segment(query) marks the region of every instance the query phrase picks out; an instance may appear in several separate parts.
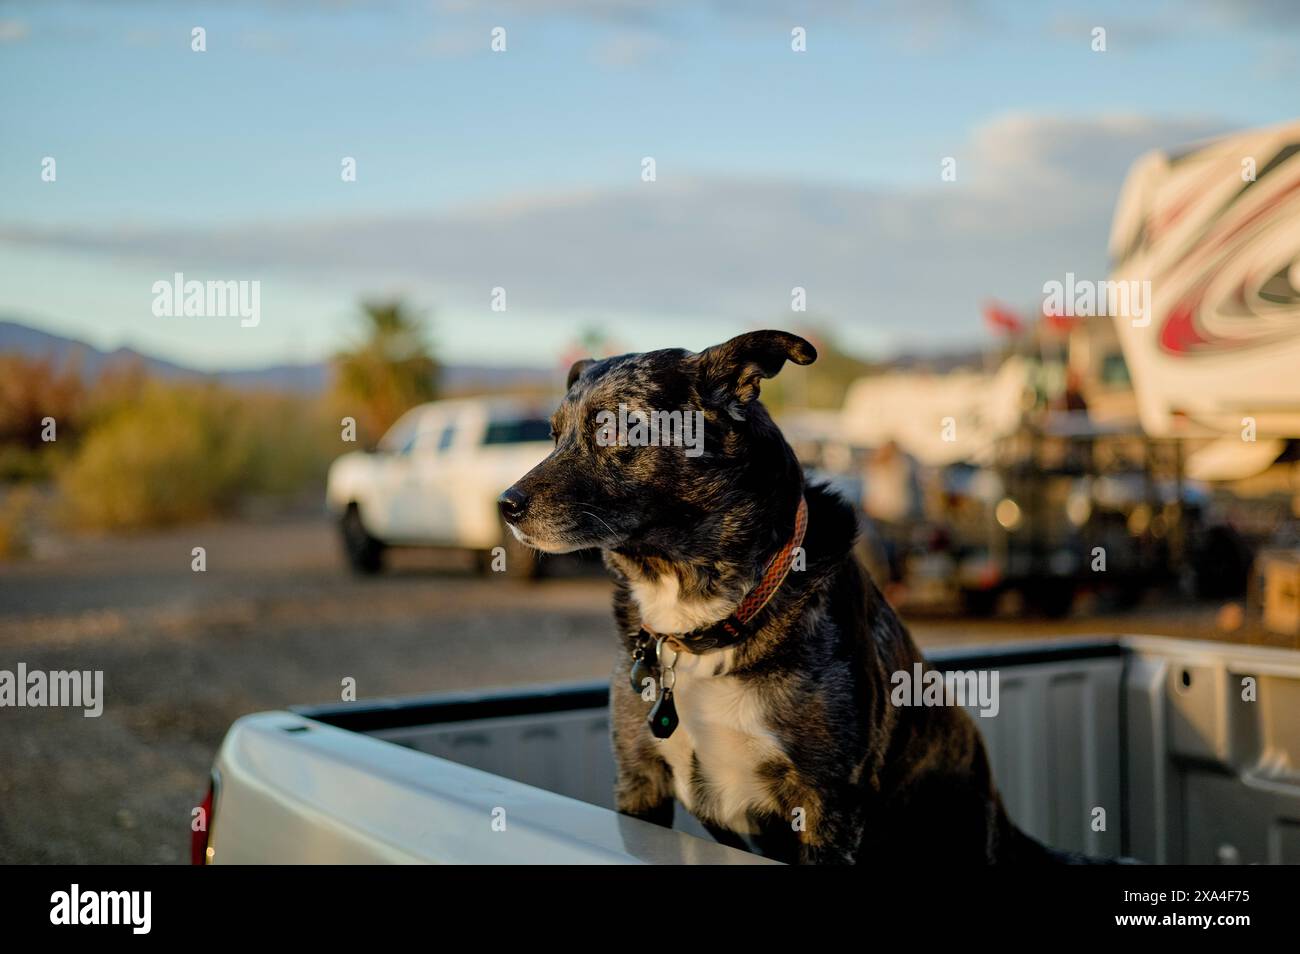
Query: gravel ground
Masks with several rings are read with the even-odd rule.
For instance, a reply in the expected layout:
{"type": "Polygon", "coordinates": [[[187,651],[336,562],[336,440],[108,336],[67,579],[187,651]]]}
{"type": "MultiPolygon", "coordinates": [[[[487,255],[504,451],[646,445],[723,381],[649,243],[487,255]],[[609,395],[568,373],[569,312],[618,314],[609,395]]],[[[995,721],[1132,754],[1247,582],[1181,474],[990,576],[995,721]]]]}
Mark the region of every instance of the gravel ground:
{"type": "MultiPolygon", "coordinates": [[[[0,863],[174,863],[187,861],[189,812],[206,786],[207,772],[226,728],[240,715],[300,703],[339,700],[343,678],[354,677],[361,698],[466,688],[604,677],[614,651],[607,582],[594,571],[567,564],[541,585],[478,577],[455,557],[413,552],[397,554],[390,572],[376,579],[355,579],[345,572],[330,525],[317,517],[208,525],[133,537],[71,540],[27,562],[0,564],[0,669],[104,670],[103,716],[85,719],[80,709],[0,709],[0,863]],[[191,549],[206,548],[207,572],[191,570],[191,549]]],[[[1054,621],[913,619],[913,630],[923,647],[1047,636],[1139,632],[1214,638],[1215,607],[1180,606],[1111,617],[1054,621]]]]}

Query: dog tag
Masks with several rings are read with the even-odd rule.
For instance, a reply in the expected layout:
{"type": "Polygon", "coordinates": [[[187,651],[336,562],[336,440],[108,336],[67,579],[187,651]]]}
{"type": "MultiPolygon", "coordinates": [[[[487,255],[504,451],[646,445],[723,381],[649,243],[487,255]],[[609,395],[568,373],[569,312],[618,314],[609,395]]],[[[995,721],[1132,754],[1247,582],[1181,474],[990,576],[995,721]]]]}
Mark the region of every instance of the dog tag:
{"type": "Polygon", "coordinates": [[[647,720],[653,735],[660,740],[666,739],[672,735],[678,724],[678,717],[671,687],[662,690],[657,701],[650,712],[647,720]]]}
{"type": "Polygon", "coordinates": [[[644,680],[654,676],[654,670],[642,650],[638,649],[634,652],[630,679],[633,690],[639,694],[644,690],[644,680]]]}

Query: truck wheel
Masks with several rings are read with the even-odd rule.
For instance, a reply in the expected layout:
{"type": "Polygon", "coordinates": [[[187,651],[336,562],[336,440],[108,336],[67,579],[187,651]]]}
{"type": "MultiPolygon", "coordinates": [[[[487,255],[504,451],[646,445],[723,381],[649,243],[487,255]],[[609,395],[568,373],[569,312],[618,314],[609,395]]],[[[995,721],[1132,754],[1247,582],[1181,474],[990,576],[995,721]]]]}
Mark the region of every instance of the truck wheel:
{"type": "Polygon", "coordinates": [[[1226,599],[1240,597],[1246,592],[1249,579],[1252,556],[1249,546],[1235,529],[1226,525],[1216,525],[1208,529],[1201,544],[1192,555],[1192,563],[1197,595],[1204,599],[1226,599]]]}
{"type": "Polygon", "coordinates": [[[1036,613],[1051,619],[1064,618],[1072,609],[1076,594],[1074,582],[1066,580],[1049,580],[1041,580],[1031,587],[1022,590],[1026,603],[1036,613]]]}
{"type": "Polygon", "coordinates": [[[962,609],[965,615],[976,618],[988,618],[994,615],[1000,594],[1000,590],[994,589],[977,590],[973,589],[962,589],[961,594],[961,601],[962,609]]]}
{"type": "Polygon", "coordinates": [[[349,505],[340,522],[341,535],[345,554],[349,565],[355,573],[363,575],[373,575],[382,570],[384,546],[382,542],[370,535],[365,527],[356,503],[349,505]]]}
{"type": "Polygon", "coordinates": [[[1140,581],[1132,581],[1120,585],[1113,589],[1109,595],[1111,604],[1117,611],[1130,611],[1138,607],[1146,593],[1147,587],[1140,581]]]}

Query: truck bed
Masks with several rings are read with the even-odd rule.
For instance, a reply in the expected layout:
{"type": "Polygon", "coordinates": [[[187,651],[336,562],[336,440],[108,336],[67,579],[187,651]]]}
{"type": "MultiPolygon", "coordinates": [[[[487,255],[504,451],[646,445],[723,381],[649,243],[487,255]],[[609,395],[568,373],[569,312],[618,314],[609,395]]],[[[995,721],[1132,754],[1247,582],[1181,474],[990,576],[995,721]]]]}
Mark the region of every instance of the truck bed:
{"type": "MultiPolygon", "coordinates": [[[[210,844],[213,862],[674,863],[769,863],[758,856],[716,844],[680,806],[672,832],[612,811],[613,766],[605,684],[590,683],[311,706],[244,717],[233,726],[218,757],[210,844]]],[[[927,655],[942,670],[999,670],[1001,710],[992,718],[972,713],[988,744],[999,787],[1012,818],[1029,833],[1059,848],[1161,863],[1300,863],[1300,652],[1144,637],[937,650],[927,655]],[[1256,701],[1241,698],[1245,677],[1255,680],[1256,701]]]]}

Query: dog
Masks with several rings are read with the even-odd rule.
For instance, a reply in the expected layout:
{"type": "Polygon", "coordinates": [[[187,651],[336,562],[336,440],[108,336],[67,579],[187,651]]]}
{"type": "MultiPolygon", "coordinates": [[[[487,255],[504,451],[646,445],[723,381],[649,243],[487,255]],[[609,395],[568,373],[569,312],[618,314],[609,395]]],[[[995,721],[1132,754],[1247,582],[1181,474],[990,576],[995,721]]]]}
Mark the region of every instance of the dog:
{"type": "Polygon", "coordinates": [[[1039,844],[1011,823],[996,789],[984,745],[972,720],[960,706],[899,706],[891,703],[891,675],[929,665],[855,556],[856,510],[825,486],[806,483],[801,465],[759,399],[761,381],[774,377],[787,362],[810,365],[817,351],[801,336],[771,330],[746,333],[703,351],[665,350],[578,362],[570,370],[564,399],[553,417],[554,451],[500,496],[500,513],[520,542],[550,554],[598,547],[615,582],[614,613],[622,643],[611,681],[611,730],[617,766],[616,809],[624,814],[670,827],[677,800],[721,843],[797,863],[1040,863],[1070,859],[1039,844]],[[702,437],[694,455],[672,439],[650,440],[654,422],[699,422],[702,437]]]}

